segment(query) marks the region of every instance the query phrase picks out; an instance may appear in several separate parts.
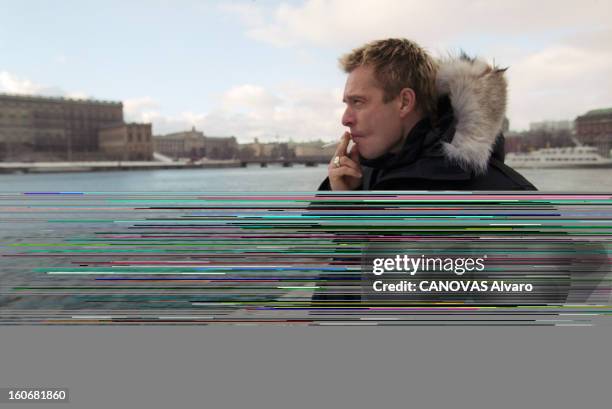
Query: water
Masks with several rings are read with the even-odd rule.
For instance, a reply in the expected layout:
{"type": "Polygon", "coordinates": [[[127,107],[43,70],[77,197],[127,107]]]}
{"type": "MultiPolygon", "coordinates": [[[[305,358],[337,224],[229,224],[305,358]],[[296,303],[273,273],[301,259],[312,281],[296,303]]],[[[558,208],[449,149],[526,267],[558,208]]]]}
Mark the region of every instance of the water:
{"type": "Polygon", "coordinates": [[[111,192],[134,191],[161,192],[263,192],[315,191],[327,173],[327,166],[321,165],[315,167],[296,166],[292,167],[272,166],[265,168],[250,166],[245,168],[205,169],[184,169],[141,171],[118,171],[98,172],[0,175],[0,191],[8,192],[41,191],[90,191],[111,192]]]}
{"type": "Polygon", "coordinates": [[[611,169],[520,169],[519,172],[524,176],[541,191],[570,192],[612,192],[612,173],[611,169]]]}
{"type": "MultiPolygon", "coordinates": [[[[244,168],[216,169],[190,169],[143,171],[123,171],[37,174],[8,174],[0,175],[0,192],[53,191],[89,191],[112,192],[126,191],[171,192],[282,192],[315,191],[328,172],[325,164],[316,167],[295,166],[287,168],[276,166],[267,167],[251,166],[244,168]]],[[[558,192],[612,192],[612,172],[608,169],[523,169],[519,171],[541,191],[558,192]]]]}

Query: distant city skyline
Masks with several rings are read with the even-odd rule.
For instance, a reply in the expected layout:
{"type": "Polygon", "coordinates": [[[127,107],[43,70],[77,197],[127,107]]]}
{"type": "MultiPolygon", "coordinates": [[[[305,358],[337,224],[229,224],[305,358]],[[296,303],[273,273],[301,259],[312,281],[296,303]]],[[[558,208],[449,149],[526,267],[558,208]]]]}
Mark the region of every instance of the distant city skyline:
{"type": "Polygon", "coordinates": [[[612,106],[612,53],[608,49],[612,41],[611,4],[607,1],[537,1],[516,1],[511,4],[506,1],[375,1],[321,0],[279,2],[110,1],[93,5],[74,1],[0,1],[3,10],[0,31],[0,92],[123,101],[126,122],[153,122],[153,133],[162,134],[196,128],[209,135],[234,135],[241,144],[251,142],[256,136],[260,141],[290,140],[335,140],[344,132],[339,120],[344,109],[341,99],[345,76],[338,68],[337,57],[369,40],[387,37],[405,37],[415,40],[438,57],[462,50],[508,68],[509,100],[507,116],[512,130],[527,130],[531,122],[571,120],[592,109],[612,106]]]}

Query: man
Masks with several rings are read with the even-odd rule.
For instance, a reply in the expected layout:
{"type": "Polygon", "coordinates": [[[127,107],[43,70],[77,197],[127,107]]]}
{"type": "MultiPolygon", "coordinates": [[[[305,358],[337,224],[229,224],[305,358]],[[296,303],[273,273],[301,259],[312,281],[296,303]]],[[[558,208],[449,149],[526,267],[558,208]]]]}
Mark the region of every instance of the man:
{"type": "Polygon", "coordinates": [[[348,76],[345,87],[343,101],[347,105],[341,123],[351,130],[342,136],[328,169],[328,177],[318,190],[535,190],[534,186],[518,173],[504,164],[504,140],[501,132],[506,106],[506,83],[504,71],[464,55],[458,58],[439,62],[434,61],[421,47],[406,39],[387,39],[368,43],[341,58],[340,64],[348,76]],[[350,139],[355,143],[352,149],[348,149],[350,139]]]}

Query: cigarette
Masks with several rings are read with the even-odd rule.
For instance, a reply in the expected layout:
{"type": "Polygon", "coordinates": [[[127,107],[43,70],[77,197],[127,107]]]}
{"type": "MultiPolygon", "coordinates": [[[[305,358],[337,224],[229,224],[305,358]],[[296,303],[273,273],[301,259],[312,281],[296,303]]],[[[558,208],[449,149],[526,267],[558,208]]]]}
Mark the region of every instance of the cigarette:
{"type": "MultiPolygon", "coordinates": [[[[321,147],[326,148],[333,146],[334,146],[340,143],[340,141],[333,141],[335,142],[330,142],[325,144],[321,147]]],[[[352,136],[351,137],[350,141],[349,139],[349,143],[348,147],[351,147],[353,143],[352,136]]]]}

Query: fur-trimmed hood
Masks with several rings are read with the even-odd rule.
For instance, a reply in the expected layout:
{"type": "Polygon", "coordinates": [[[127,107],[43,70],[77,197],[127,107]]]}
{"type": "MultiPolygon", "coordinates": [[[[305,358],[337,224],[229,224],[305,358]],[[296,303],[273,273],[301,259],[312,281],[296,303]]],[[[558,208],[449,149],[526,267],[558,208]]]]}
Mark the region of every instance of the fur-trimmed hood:
{"type": "Polygon", "coordinates": [[[465,54],[459,57],[439,61],[439,66],[436,81],[437,90],[440,96],[448,95],[452,107],[455,120],[455,133],[450,143],[442,142],[443,153],[449,160],[456,163],[465,170],[480,174],[485,173],[498,135],[502,129],[505,115],[507,99],[507,82],[504,76],[505,70],[492,66],[481,60],[469,58],[465,54]]]}

